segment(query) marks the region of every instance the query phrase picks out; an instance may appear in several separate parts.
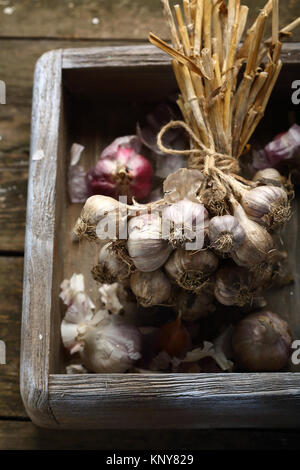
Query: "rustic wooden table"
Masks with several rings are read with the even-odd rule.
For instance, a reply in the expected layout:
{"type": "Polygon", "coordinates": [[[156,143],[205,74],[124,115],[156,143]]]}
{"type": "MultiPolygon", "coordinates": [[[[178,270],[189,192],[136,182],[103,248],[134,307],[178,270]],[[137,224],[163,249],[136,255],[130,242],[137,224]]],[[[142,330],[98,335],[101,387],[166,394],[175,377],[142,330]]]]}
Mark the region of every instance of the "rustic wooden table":
{"type": "MultiPolygon", "coordinates": [[[[116,449],[236,449],[299,448],[299,434],[295,431],[216,430],[198,431],[108,431],[90,433],[39,430],[31,423],[25,412],[19,392],[19,367],[20,329],[22,305],[22,280],[28,165],[32,84],[34,64],[40,55],[49,50],[58,48],[134,44],[145,43],[150,29],[166,38],[167,31],[162,18],[160,0],[72,0],[0,0],[0,37],[1,41],[0,56],[0,79],[6,83],[6,105],[0,105],[0,325],[0,339],[5,341],[7,349],[7,365],[0,365],[0,449],[116,449]]],[[[298,0],[286,0],[281,7],[281,20],[285,25],[300,14],[298,0]]],[[[264,0],[249,0],[243,3],[253,6],[252,17],[265,4],[264,0]]],[[[294,34],[294,40],[300,41],[300,30],[294,34]]]]}

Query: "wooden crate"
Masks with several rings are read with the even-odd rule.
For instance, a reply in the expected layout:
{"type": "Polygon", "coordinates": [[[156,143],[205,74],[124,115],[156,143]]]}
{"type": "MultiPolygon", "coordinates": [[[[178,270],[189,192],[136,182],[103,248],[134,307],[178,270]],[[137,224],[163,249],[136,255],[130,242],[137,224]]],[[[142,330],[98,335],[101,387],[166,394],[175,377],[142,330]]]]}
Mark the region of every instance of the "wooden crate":
{"type": "MultiPolygon", "coordinates": [[[[56,50],[44,54],[36,64],[32,118],[31,160],[29,181],[24,288],[21,367],[21,392],[28,413],[34,422],[43,427],[68,428],[169,428],[296,427],[300,425],[300,374],[295,372],[280,373],[190,374],[102,374],[64,375],[64,357],[60,336],[60,326],[63,310],[59,297],[59,287],[62,280],[75,272],[83,272],[89,285],[93,285],[89,273],[92,257],[96,255],[95,247],[86,245],[88,263],[82,255],[83,248],[71,242],[70,230],[82,207],[68,203],[66,187],[66,174],[70,144],[75,141],[86,146],[86,165],[91,164],[98,150],[117,136],[134,133],[136,121],[157,101],[177,90],[168,57],[151,46],[56,50]],[[38,160],[32,158],[38,150],[43,150],[45,156],[38,160]]],[[[299,78],[296,74],[300,60],[300,44],[291,44],[283,48],[283,60],[285,65],[271,105],[277,113],[291,101],[291,82],[299,78]]]]}

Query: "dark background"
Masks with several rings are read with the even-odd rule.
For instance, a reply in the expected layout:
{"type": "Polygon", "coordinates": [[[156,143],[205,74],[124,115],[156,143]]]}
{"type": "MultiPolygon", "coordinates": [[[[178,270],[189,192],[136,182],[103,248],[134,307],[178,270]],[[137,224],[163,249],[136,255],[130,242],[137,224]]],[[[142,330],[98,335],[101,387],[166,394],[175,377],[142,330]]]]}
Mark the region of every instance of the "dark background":
{"type": "MultiPolygon", "coordinates": [[[[48,50],[60,48],[136,44],[147,42],[147,35],[150,30],[168,39],[168,33],[162,17],[160,0],[23,0],[0,0],[0,79],[7,84],[7,105],[0,105],[0,339],[5,341],[7,346],[7,365],[0,366],[0,450],[9,449],[158,449],[298,449],[300,435],[295,431],[282,430],[276,431],[235,430],[141,431],[128,431],[76,432],[39,430],[30,421],[25,412],[19,392],[19,360],[22,301],[22,281],[28,165],[30,138],[30,123],[32,84],[34,65],[39,56],[48,50]]],[[[299,0],[281,0],[281,25],[284,26],[300,14],[299,0]]],[[[243,2],[252,8],[250,20],[254,18],[260,8],[265,4],[265,0],[248,0],[243,2]]],[[[294,34],[293,41],[300,41],[300,28],[294,34]]]]}

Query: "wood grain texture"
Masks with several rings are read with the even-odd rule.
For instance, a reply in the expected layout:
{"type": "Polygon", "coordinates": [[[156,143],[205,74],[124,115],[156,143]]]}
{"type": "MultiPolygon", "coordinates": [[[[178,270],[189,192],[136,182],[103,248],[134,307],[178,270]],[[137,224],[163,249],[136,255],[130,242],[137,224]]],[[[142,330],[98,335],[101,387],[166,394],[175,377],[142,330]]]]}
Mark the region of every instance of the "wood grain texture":
{"type": "Polygon", "coordinates": [[[212,429],[202,430],[157,430],[153,431],[139,430],[114,430],[97,431],[89,432],[71,431],[39,429],[30,422],[18,422],[0,421],[0,450],[21,450],[25,449],[38,450],[105,450],[115,452],[121,450],[146,450],[153,449],[157,451],[170,450],[179,451],[183,449],[204,450],[266,450],[270,449],[283,450],[299,450],[299,432],[288,430],[269,431],[265,430],[216,430],[212,429]]]}
{"type": "Polygon", "coordinates": [[[300,427],[300,404],[299,373],[287,373],[247,374],[161,374],[157,375],[115,374],[71,376],[50,375],[49,386],[51,407],[57,419],[64,427],[81,428],[152,428],[190,429],[195,428],[260,428],[278,428],[282,427],[295,428],[300,427]]]}
{"type": "Polygon", "coordinates": [[[55,227],[55,195],[57,167],[57,157],[59,137],[59,127],[61,107],[61,51],[47,52],[40,58],[35,71],[35,85],[32,118],[31,164],[28,191],[26,253],[24,263],[24,283],[21,362],[21,393],[27,411],[31,418],[41,425],[55,425],[55,421],[48,403],[48,380],[50,357],[49,353],[50,343],[52,296],[52,286],[55,227]],[[39,149],[45,153],[43,158],[39,160],[34,160],[34,155],[39,149]]]}
{"type": "Polygon", "coordinates": [[[6,345],[6,365],[0,365],[0,417],[25,417],[26,415],[19,391],[19,367],[21,318],[22,306],[23,257],[0,257],[0,339],[4,341],[6,345]]]}
{"type": "MultiPolygon", "coordinates": [[[[120,0],[116,1],[106,0],[75,0],[71,1],[54,0],[50,2],[46,0],[24,0],[15,3],[12,15],[5,15],[3,6],[0,10],[0,25],[1,37],[25,37],[88,38],[92,39],[105,38],[119,38],[146,39],[150,30],[168,39],[169,32],[163,18],[160,0],[120,0]],[[27,19],[30,10],[30,21],[27,19]],[[96,22],[92,22],[93,18],[97,18],[96,22]]],[[[280,25],[283,26],[289,23],[299,15],[299,8],[296,0],[287,0],[280,3],[280,25]]],[[[245,0],[241,3],[250,6],[249,23],[253,21],[265,4],[266,0],[245,0]]],[[[299,29],[295,36],[294,40],[300,40],[299,29]]]]}
{"type": "MultiPolygon", "coordinates": [[[[7,105],[0,105],[0,227],[0,251],[9,251],[20,252],[24,250],[25,223],[26,213],[28,166],[29,162],[30,130],[32,91],[33,76],[35,63],[42,54],[50,50],[70,47],[76,45],[80,47],[87,47],[91,42],[87,41],[47,40],[2,40],[0,49],[1,79],[7,84],[7,105]]],[[[97,46],[118,45],[127,43],[118,41],[95,41],[91,44],[97,46]]]]}
{"type": "MultiPolygon", "coordinates": [[[[78,48],[67,49],[63,51],[63,69],[69,69],[102,67],[106,66],[108,67],[125,66],[134,67],[138,66],[142,67],[146,65],[150,67],[153,66],[165,66],[170,63],[169,56],[154,46],[146,44],[147,45],[115,47],[113,51],[109,48],[100,50],[92,47],[88,48],[84,51],[78,48]]],[[[289,43],[283,45],[281,55],[283,62],[287,64],[297,64],[300,58],[299,43],[289,43]]]]}

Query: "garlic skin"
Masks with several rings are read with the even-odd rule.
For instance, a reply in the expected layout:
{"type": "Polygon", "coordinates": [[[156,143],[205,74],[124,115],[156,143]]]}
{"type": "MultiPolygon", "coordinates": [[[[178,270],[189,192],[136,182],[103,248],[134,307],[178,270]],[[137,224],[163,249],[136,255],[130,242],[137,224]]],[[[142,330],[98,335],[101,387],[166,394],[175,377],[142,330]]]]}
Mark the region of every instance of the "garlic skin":
{"type": "Polygon", "coordinates": [[[122,260],[112,248],[111,243],[108,243],[101,248],[99,254],[99,263],[93,267],[92,272],[93,277],[97,282],[111,284],[117,282],[121,282],[129,278],[131,271],[131,267],[122,260]]]}
{"type": "Polygon", "coordinates": [[[229,215],[219,216],[214,217],[210,220],[209,227],[209,238],[211,243],[211,247],[215,249],[221,253],[229,253],[241,245],[245,238],[246,234],[244,229],[236,217],[229,215]]]}
{"type": "Polygon", "coordinates": [[[138,271],[132,274],[130,280],[130,286],[132,291],[137,298],[139,304],[144,307],[149,307],[157,305],[166,305],[170,303],[172,294],[172,287],[170,282],[165,274],[160,270],[158,270],[150,273],[138,271]]]}
{"type": "Polygon", "coordinates": [[[172,246],[176,248],[183,246],[187,243],[187,249],[201,249],[204,244],[205,231],[207,230],[209,222],[209,215],[203,204],[197,203],[187,200],[181,200],[165,208],[162,213],[163,229],[163,238],[168,239],[172,246]]]}
{"type": "Polygon", "coordinates": [[[222,305],[229,306],[239,306],[241,307],[249,303],[251,303],[255,294],[255,290],[248,270],[238,266],[231,265],[223,267],[217,272],[214,293],[216,298],[222,305]]]}
{"type": "Polygon", "coordinates": [[[287,366],[291,352],[291,348],[292,338],[287,323],[274,313],[266,311],[266,312],[253,313],[242,320],[237,324],[234,330],[232,340],[232,345],[235,359],[239,367],[245,370],[255,372],[279,371],[287,366]]]}
{"type": "Polygon", "coordinates": [[[128,211],[134,209],[110,197],[96,195],[91,197],[87,200],[77,221],[73,230],[74,235],[80,239],[85,238],[91,241],[99,240],[114,240],[127,237],[127,223],[128,211]]]}
{"type": "Polygon", "coordinates": [[[266,185],[281,187],[282,181],[282,177],[280,173],[274,168],[268,168],[261,170],[256,173],[253,178],[253,181],[265,186],[266,185]]]}
{"type": "Polygon", "coordinates": [[[203,175],[200,171],[195,169],[191,170],[191,169],[182,168],[169,175],[165,180],[163,185],[164,193],[164,199],[167,204],[172,204],[185,199],[198,203],[199,202],[197,198],[199,191],[205,180],[203,175]]]}
{"type": "Polygon", "coordinates": [[[208,316],[215,311],[216,307],[214,303],[214,296],[210,293],[205,291],[195,294],[185,291],[181,291],[177,299],[176,306],[177,310],[181,316],[181,318],[187,322],[194,322],[200,319],[208,316]]]}
{"type": "Polygon", "coordinates": [[[141,358],[141,352],[142,346],[141,335],[138,329],[132,325],[128,325],[122,318],[115,315],[110,315],[105,311],[96,313],[97,323],[93,325],[78,325],[78,340],[83,343],[83,347],[80,351],[80,355],[84,366],[89,370],[98,373],[122,373],[127,371],[135,362],[141,358]]]}
{"type": "Polygon", "coordinates": [[[211,250],[193,251],[188,251],[181,249],[177,249],[171,256],[164,267],[166,272],[170,278],[178,284],[182,288],[196,292],[210,275],[217,270],[219,261],[217,256],[211,250]]]}
{"type": "Polygon", "coordinates": [[[173,250],[166,241],[162,239],[162,222],[158,213],[151,213],[132,218],[129,222],[128,227],[128,232],[129,234],[127,244],[128,252],[133,262],[137,269],[143,272],[153,272],[163,266],[173,250]]]}
{"type": "Polygon", "coordinates": [[[231,253],[232,258],[236,263],[237,265],[250,268],[254,268],[266,261],[274,245],[271,235],[260,225],[249,219],[241,205],[236,204],[234,215],[238,220],[245,232],[246,236],[243,242],[235,251],[231,253]]]}
{"type": "Polygon", "coordinates": [[[282,227],[290,218],[290,203],[289,205],[287,194],[283,188],[274,186],[260,186],[244,193],[242,200],[242,205],[246,213],[250,219],[262,225],[271,230],[276,230],[282,227]]]}

